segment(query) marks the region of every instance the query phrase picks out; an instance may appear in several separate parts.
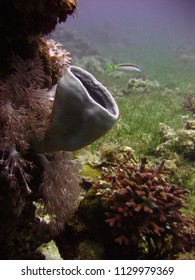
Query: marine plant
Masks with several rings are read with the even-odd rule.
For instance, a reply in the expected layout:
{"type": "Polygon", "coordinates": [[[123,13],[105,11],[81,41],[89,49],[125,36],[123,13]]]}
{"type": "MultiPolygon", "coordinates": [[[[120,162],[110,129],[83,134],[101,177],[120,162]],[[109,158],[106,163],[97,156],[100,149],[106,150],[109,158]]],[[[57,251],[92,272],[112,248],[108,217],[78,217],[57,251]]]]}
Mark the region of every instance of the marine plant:
{"type": "Polygon", "coordinates": [[[117,248],[122,252],[122,257],[128,258],[145,259],[160,259],[173,258],[178,252],[194,250],[195,238],[195,230],[194,225],[195,217],[186,217],[182,211],[185,205],[189,191],[183,188],[181,179],[176,184],[171,181],[171,174],[163,168],[164,163],[163,161],[158,165],[154,167],[147,167],[147,158],[144,156],[139,164],[126,163],[119,165],[107,167],[104,171],[101,180],[96,183],[96,195],[100,197],[102,201],[105,215],[105,221],[114,240],[121,247],[117,248]]]}

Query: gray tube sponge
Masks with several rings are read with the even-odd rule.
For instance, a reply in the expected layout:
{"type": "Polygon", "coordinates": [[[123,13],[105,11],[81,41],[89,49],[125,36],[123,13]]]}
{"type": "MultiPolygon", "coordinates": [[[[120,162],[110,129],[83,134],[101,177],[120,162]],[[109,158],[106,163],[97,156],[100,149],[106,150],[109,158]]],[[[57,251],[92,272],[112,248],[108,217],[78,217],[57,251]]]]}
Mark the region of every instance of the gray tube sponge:
{"type": "Polygon", "coordinates": [[[41,153],[55,151],[59,150],[72,151],[79,149],[93,142],[107,132],[117,120],[119,113],[118,107],[114,99],[108,90],[89,73],[81,68],[74,66],[70,66],[58,83],[55,95],[51,118],[51,127],[44,139],[39,141],[40,140],[33,141],[33,149],[37,152],[41,153]]]}

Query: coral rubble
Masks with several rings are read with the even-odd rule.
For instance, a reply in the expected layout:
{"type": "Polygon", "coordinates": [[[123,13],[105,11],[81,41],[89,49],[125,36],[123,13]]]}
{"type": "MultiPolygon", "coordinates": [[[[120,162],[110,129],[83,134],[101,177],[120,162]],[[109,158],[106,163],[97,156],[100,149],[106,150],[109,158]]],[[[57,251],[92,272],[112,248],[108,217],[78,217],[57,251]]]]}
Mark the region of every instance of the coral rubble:
{"type": "Polygon", "coordinates": [[[128,81],[127,86],[127,87],[124,91],[125,96],[126,95],[140,93],[146,94],[151,92],[152,91],[160,91],[162,88],[158,82],[156,81],[151,81],[147,79],[143,79],[139,78],[138,79],[132,78],[128,81]]]}
{"type": "Polygon", "coordinates": [[[185,127],[181,129],[176,131],[168,126],[164,124],[160,124],[160,131],[164,142],[158,146],[156,150],[158,155],[162,155],[166,156],[171,153],[175,152],[184,156],[191,160],[195,160],[195,122],[192,118],[192,120],[187,120],[184,126],[185,127]]]}

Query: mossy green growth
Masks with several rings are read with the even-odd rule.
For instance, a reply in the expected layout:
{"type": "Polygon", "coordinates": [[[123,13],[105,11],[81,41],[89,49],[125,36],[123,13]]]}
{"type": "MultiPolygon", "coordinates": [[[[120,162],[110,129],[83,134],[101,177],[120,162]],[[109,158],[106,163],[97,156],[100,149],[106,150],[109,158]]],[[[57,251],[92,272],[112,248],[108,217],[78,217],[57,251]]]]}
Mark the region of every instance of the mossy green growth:
{"type": "Polygon", "coordinates": [[[85,162],[82,166],[81,176],[82,175],[84,177],[88,177],[92,179],[97,180],[98,176],[100,176],[100,171],[96,168],[93,167],[86,163],[85,162]]]}

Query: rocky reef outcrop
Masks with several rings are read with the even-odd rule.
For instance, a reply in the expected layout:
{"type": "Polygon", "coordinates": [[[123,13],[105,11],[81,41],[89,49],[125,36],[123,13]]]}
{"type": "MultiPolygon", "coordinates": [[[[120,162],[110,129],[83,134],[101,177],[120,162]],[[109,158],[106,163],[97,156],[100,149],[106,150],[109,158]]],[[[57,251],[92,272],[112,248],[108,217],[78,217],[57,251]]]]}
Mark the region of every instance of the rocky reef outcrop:
{"type": "Polygon", "coordinates": [[[69,64],[70,60],[69,54],[53,41],[47,42],[41,37],[52,31],[58,22],[65,21],[68,15],[72,15],[76,7],[76,1],[72,0],[60,1],[36,1],[10,0],[0,2],[1,17],[0,22],[0,40],[1,44],[0,65],[0,158],[0,178],[1,182],[0,199],[1,203],[0,210],[0,259],[35,259],[44,257],[36,250],[43,242],[47,243],[52,237],[56,229],[62,228],[65,220],[72,214],[76,206],[76,198],[79,192],[79,181],[78,166],[69,153],[56,152],[55,154],[45,155],[44,159],[31,151],[30,140],[34,134],[41,139],[49,127],[49,117],[51,113],[51,102],[49,91],[62,75],[69,64]],[[61,207],[67,210],[58,212],[60,197],[66,200],[61,199],[61,207]],[[72,191],[67,193],[65,185],[70,185],[71,180],[72,191]],[[66,173],[67,177],[62,178],[61,172],[66,173]],[[52,173],[58,169],[58,174],[52,173]],[[46,220],[46,214],[50,216],[46,220]]]}

